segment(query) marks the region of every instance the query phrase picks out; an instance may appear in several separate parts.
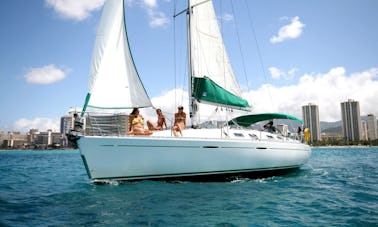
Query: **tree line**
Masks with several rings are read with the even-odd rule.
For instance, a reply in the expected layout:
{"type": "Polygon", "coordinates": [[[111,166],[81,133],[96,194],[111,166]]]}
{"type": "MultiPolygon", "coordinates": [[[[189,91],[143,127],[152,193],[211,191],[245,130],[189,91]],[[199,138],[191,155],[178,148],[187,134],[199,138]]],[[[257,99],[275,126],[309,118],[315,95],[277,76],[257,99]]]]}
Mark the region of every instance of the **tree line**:
{"type": "Polygon", "coordinates": [[[314,146],[378,146],[378,139],[372,140],[366,140],[350,141],[343,139],[328,138],[320,141],[317,141],[309,142],[309,145],[314,146]]]}

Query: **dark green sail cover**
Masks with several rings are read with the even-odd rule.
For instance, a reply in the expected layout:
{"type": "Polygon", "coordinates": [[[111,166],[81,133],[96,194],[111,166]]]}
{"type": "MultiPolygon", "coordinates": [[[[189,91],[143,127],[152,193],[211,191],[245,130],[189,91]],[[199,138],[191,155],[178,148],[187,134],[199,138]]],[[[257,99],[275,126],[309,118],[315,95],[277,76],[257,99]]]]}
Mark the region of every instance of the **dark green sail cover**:
{"type": "Polygon", "coordinates": [[[193,76],[193,83],[192,96],[200,101],[204,101],[223,105],[228,106],[245,108],[249,107],[248,102],[244,99],[238,96],[237,96],[226,90],[207,77],[199,78],[193,76]]]}
{"type": "Polygon", "coordinates": [[[255,123],[262,121],[273,119],[285,119],[294,120],[301,124],[303,124],[303,121],[291,115],[280,113],[265,113],[261,114],[253,114],[240,116],[235,118],[228,122],[229,126],[230,125],[236,124],[245,127],[247,127],[255,123]]]}

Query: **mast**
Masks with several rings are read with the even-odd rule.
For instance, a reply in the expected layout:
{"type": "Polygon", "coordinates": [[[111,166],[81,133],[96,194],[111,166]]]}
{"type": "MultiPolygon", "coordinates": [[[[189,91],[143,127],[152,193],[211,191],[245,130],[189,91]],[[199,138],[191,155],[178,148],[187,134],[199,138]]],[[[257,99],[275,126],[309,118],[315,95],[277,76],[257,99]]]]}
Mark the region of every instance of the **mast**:
{"type": "Polygon", "coordinates": [[[193,128],[197,128],[199,120],[198,121],[199,115],[198,116],[199,105],[197,101],[193,96],[192,93],[193,86],[193,78],[194,74],[193,70],[192,51],[192,27],[191,18],[193,14],[193,10],[194,6],[191,5],[190,0],[188,0],[187,19],[187,35],[188,57],[188,84],[189,106],[189,115],[191,120],[191,124],[193,128]]]}

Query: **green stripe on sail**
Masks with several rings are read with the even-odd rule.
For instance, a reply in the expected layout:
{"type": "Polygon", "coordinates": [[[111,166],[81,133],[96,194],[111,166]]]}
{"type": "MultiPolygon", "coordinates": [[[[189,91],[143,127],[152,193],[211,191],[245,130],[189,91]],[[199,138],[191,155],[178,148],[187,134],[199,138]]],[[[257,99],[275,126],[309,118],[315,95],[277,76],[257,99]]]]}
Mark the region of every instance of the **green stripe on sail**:
{"type": "Polygon", "coordinates": [[[249,107],[248,102],[244,99],[240,97],[235,95],[228,91],[224,89],[210,79],[206,77],[201,78],[193,77],[193,89],[192,96],[198,100],[203,101],[219,104],[222,104],[227,106],[242,107],[249,107]]]}
{"type": "Polygon", "coordinates": [[[141,106],[125,107],[104,107],[89,105],[86,106],[97,109],[108,110],[121,110],[128,109],[139,108],[143,108],[152,107],[148,105],[146,106],[141,106]]]}
{"type": "Polygon", "coordinates": [[[89,102],[91,95],[90,93],[87,93],[85,100],[85,104],[84,105],[81,113],[81,117],[85,116],[84,115],[89,102]]]}
{"type": "Polygon", "coordinates": [[[143,108],[150,107],[149,105],[143,106],[124,107],[102,107],[98,106],[88,105],[91,95],[90,93],[87,93],[84,105],[81,113],[81,117],[83,117],[88,107],[98,109],[110,109],[114,110],[125,109],[131,109],[136,107],[139,108],[143,108]]]}

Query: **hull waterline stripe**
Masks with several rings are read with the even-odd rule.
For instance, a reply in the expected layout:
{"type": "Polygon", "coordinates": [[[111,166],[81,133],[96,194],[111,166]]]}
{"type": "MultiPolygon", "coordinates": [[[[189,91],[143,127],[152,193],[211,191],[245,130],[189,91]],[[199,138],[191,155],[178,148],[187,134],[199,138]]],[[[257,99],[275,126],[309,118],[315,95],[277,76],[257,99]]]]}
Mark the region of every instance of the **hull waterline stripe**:
{"type": "Polygon", "coordinates": [[[129,176],[127,177],[123,176],[104,178],[90,178],[94,181],[99,180],[99,181],[104,180],[142,180],[149,179],[170,178],[185,177],[206,176],[211,176],[227,174],[247,173],[260,172],[276,171],[283,170],[287,170],[299,168],[299,165],[292,165],[294,166],[289,166],[273,168],[269,168],[249,169],[237,170],[217,171],[201,172],[183,173],[171,174],[149,175],[129,176]]]}

